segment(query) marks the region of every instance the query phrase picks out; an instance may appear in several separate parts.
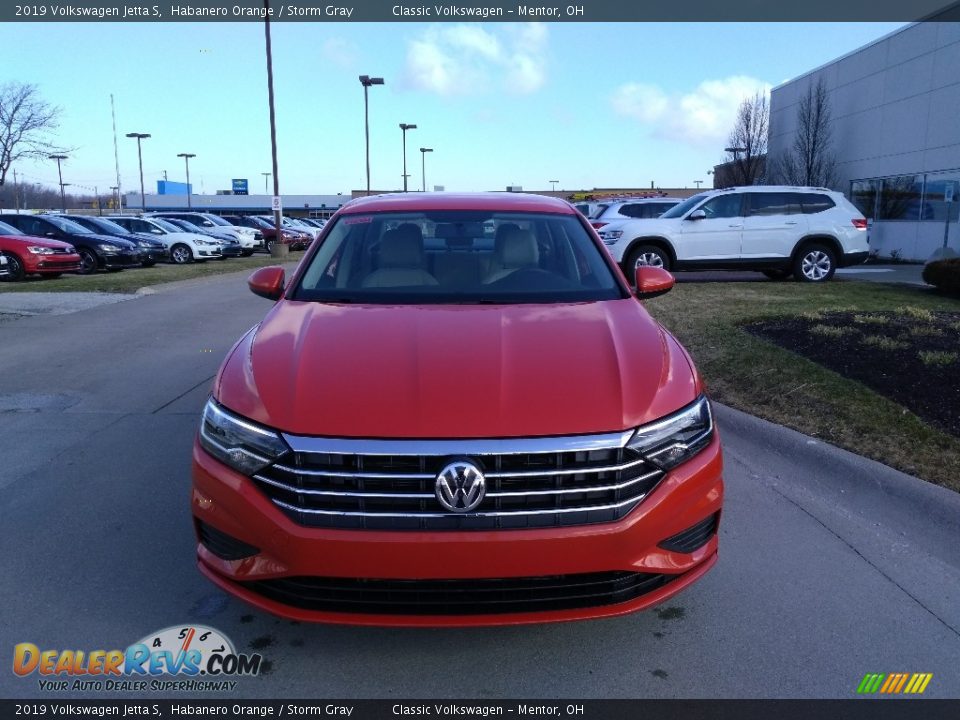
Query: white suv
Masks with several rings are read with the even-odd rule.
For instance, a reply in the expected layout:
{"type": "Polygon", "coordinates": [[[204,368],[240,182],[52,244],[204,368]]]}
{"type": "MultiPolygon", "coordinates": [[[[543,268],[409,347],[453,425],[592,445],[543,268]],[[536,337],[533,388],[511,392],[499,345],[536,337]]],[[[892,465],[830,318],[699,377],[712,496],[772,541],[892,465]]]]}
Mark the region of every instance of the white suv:
{"type": "Polygon", "coordinates": [[[633,277],[637,265],[653,265],[672,270],[735,269],[760,270],[773,279],[783,279],[792,274],[800,281],[819,282],[831,279],[836,268],[862,263],[868,256],[867,220],[841,193],[822,188],[774,186],[749,186],[710,191],[690,197],[656,219],[615,222],[605,226],[597,232],[628,277],[633,277]]]}
{"type": "Polygon", "coordinates": [[[659,217],[682,201],[678,198],[662,197],[643,197],[641,198],[617,199],[608,200],[598,203],[588,216],[590,223],[594,228],[599,229],[613,222],[634,219],[651,219],[659,217]]]}

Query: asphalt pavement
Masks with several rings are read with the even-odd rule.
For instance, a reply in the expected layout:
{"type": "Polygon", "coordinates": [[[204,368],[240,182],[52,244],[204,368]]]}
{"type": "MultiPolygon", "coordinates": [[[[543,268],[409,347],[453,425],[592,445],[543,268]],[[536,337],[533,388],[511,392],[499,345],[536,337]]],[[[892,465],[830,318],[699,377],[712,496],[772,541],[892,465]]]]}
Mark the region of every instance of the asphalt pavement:
{"type": "MultiPolygon", "coordinates": [[[[15,643],[30,642],[42,648],[121,649],[152,632],[175,624],[202,623],[224,631],[241,651],[259,651],[269,663],[264,674],[241,680],[231,697],[364,698],[653,698],[776,697],[851,698],[865,673],[933,672],[925,697],[960,697],[960,496],[790,431],[721,406],[717,417],[725,445],[727,491],[718,565],[700,582],[658,609],[621,618],[577,623],[490,629],[383,629],[299,624],[268,616],[220,593],[197,572],[188,497],[191,443],[212,377],[232,343],[265,313],[270,304],[248,292],[243,275],[224,275],[161,288],[158,292],[65,315],[43,314],[0,322],[0,654],[10,659],[15,643]]],[[[0,698],[53,697],[39,689],[37,677],[17,678],[7,666],[0,673],[0,698]]],[[[98,693],[71,692],[58,695],[97,698],[98,693]]]]}

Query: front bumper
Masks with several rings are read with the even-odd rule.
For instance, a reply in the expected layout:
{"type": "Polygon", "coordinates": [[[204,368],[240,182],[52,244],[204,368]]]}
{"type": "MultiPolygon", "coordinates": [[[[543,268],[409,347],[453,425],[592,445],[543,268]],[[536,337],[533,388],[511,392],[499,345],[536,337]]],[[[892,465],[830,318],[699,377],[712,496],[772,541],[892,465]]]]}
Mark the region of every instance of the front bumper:
{"type": "Polygon", "coordinates": [[[66,255],[45,255],[35,256],[31,255],[23,258],[24,271],[28,274],[44,274],[55,273],[78,272],[81,268],[81,258],[75,254],[68,254],[66,255]]]}
{"type": "Polygon", "coordinates": [[[860,252],[847,253],[843,254],[838,263],[838,267],[847,267],[862,264],[868,257],[868,251],[858,251],[860,252]]]}
{"type": "Polygon", "coordinates": [[[198,542],[198,564],[203,574],[224,590],[269,613],[304,621],[369,625],[454,626],[517,624],[585,619],[621,615],[657,605],[695,582],[717,561],[717,534],[690,553],[673,552],[657,545],[720,512],[723,498],[722,461],[719,438],[715,436],[711,444],[690,461],[671,471],[635,510],[619,522],[533,530],[460,531],[427,532],[415,531],[332,530],[303,527],[289,519],[248,479],[215,460],[194,443],[192,511],[196,520],[255,548],[255,554],[227,561],[198,542]],[[487,612],[480,614],[401,614],[374,612],[317,610],[305,605],[277,601],[278,594],[264,591],[257,581],[343,579],[353,583],[366,581],[520,579],[520,583],[547,577],[614,573],[637,573],[668,576],[665,582],[651,584],[652,589],[626,601],[559,609],[537,609],[537,602],[528,603],[529,611],[487,612]]]}
{"type": "Polygon", "coordinates": [[[198,246],[195,250],[195,255],[199,258],[212,258],[221,257],[221,250],[219,247],[205,246],[198,246]]]}
{"type": "Polygon", "coordinates": [[[138,252],[126,252],[114,254],[105,254],[101,256],[103,261],[104,267],[108,269],[120,269],[134,267],[138,266],[141,261],[141,254],[138,252]]]}
{"type": "Polygon", "coordinates": [[[140,254],[141,262],[145,262],[154,263],[168,261],[170,257],[169,249],[164,248],[141,248],[140,254]]]}
{"type": "Polygon", "coordinates": [[[221,255],[224,257],[242,257],[243,248],[240,244],[235,245],[223,246],[221,249],[221,255]]]}

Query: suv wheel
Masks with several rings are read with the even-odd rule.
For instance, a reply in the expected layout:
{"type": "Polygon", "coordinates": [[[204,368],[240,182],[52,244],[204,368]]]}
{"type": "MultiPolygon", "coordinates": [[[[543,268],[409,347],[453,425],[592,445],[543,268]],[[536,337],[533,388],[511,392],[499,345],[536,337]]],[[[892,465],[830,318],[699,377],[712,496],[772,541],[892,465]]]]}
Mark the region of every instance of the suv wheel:
{"type": "Polygon", "coordinates": [[[666,252],[657,246],[649,245],[639,245],[632,249],[629,254],[625,266],[627,271],[628,277],[631,281],[637,267],[644,266],[660,267],[666,270],[670,270],[670,259],[666,252]]]}
{"type": "Polygon", "coordinates": [[[834,250],[823,244],[816,243],[806,245],[797,253],[793,265],[793,274],[798,281],[805,282],[823,282],[832,278],[836,268],[836,260],[834,250]]]}

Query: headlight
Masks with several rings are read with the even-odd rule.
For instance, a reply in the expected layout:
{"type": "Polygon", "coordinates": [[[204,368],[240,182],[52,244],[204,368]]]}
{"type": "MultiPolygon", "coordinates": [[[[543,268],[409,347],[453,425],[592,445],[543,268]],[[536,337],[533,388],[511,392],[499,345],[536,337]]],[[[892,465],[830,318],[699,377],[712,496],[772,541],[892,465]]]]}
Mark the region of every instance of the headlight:
{"type": "Polygon", "coordinates": [[[601,230],[599,234],[602,241],[607,244],[615,244],[618,239],[622,237],[624,231],[620,230],[601,230]]]}
{"type": "Polygon", "coordinates": [[[28,246],[27,249],[30,253],[34,254],[43,255],[49,255],[54,254],[54,250],[52,248],[40,246],[28,246]]]}
{"type": "Polygon", "coordinates": [[[210,398],[204,409],[199,436],[201,446],[214,457],[236,470],[246,475],[252,475],[270,464],[290,450],[279,434],[243,418],[228,411],[210,398]]]}
{"type": "Polygon", "coordinates": [[[114,254],[120,251],[116,246],[109,244],[98,244],[97,246],[103,253],[108,254],[114,254]]]}
{"type": "Polygon", "coordinates": [[[668,470],[691,458],[708,445],[713,436],[714,428],[709,400],[703,395],[691,404],[677,412],[662,419],[640,427],[628,443],[628,447],[640,453],[644,458],[664,470],[668,470]]]}

